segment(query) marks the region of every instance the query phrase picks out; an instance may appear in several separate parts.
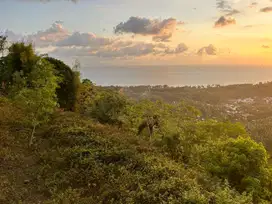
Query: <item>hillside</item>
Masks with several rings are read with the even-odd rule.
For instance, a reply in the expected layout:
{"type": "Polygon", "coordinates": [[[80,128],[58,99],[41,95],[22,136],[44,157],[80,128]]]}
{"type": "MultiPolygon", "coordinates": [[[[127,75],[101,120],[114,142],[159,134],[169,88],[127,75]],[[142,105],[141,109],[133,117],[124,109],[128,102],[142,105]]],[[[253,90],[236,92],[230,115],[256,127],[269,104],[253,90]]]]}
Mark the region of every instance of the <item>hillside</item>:
{"type": "MultiPolygon", "coordinates": [[[[0,78],[1,82],[0,97],[0,203],[40,204],[77,204],[116,203],[155,204],[159,203],[180,204],[258,204],[269,203],[272,199],[272,170],[269,160],[269,154],[264,146],[269,150],[266,142],[258,143],[258,139],[249,133],[242,123],[219,118],[211,119],[208,114],[203,118],[203,111],[198,109],[186,100],[169,103],[160,100],[154,101],[146,99],[134,100],[119,92],[103,87],[95,86],[89,79],[80,79],[80,73],[59,60],[36,55],[32,46],[21,43],[14,43],[8,48],[7,55],[0,57],[0,78]]],[[[263,126],[258,126],[257,133],[264,134],[260,131],[263,126]]]]}
{"type": "MultiPolygon", "coordinates": [[[[0,199],[1,203],[109,203],[235,203],[250,203],[250,196],[241,195],[227,185],[217,177],[212,176],[209,172],[211,167],[205,167],[200,154],[204,150],[191,151],[192,157],[187,161],[182,161],[181,147],[185,144],[181,143],[179,148],[171,141],[154,140],[150,141],[144,138],[138,137],[130,132],[124,131],[108,125],[102,125],[73,113],[61,113],[55,115],[50,123],[38,130],[35,144],[30,150],[27,145],[28,141],[26,136],[31,130],[24,127],[20,127],[12,123],[5,124],[1,131],[1,165],[0,169],[1,175],[1,194],[0,199]],[[203,166],[198,167],[199,163],[203,166]]],[[[230,140],[226,143],[249,145],[242,154],[248,159],[243,162],[245,176],[254,172],[262,172],[250,165],[252,158],[265,169],[264,149],[250,140],[240,138],[236,140],[230,140]]],[[[205,152],[210,149],[211,153],[216,154],[207,137],[200,146],[200,140],[190,140],[191,148],[201,147],[206,148],[205,152]]],[[[202,124],[202,131],[208,128],[219,129],[221,124],[202,124]]],[[[230,136],[235,133],[226,131],[222,133],[230,136]]],[[[204,132],[194,137],[204,137],[204,132]]],[[[2,128],[4,120],[0,122],[2,128]]],[[[231,168],[240,168],[238,165],[231,168]]],[[[211,137],[219,135],[208,135],[211,137]]]]}

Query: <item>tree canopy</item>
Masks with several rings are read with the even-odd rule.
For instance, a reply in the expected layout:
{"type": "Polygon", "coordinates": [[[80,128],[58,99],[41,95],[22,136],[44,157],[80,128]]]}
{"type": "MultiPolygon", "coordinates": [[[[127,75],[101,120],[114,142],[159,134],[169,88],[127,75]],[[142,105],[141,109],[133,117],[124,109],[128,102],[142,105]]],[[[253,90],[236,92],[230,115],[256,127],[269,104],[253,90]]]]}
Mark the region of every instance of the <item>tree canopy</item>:
{"type": "MultiPolygon", "coordinates": [[[[29,75],[35,68],[35,66],[41,57],[36,54],[32,44],[26,44],[23,42],[19,42],[11,44],[7,50],[7,54],[1,58],[0,74],[1,90],[2,93],[9,94],[11,87],[15,88],[14,83],[18,89],[22,88],[17,86],[21,83],[26,83],[22,86],[32,87],[32,83],[29,75]],[[18,80],[22,80],[19,84],[18,80]]],[[[57,96],[60,107],[66,110],[74,110],[75,108],[77,93],[79,82],[78,75],[67,65],[63,62],[57,59],[49,57],[45,57],[43,58],[52,64],[55,71],[56,76],[63,80],[59,80],[59,86],[57,89],[57,96]]],[[[1,37],[1,53],[4,48],[7,40],[5,37],[1,37]]]]}
{"type": "Polygon", "coordinates": [[[24,121],[32,126],[32,133],[30,139],[29,145],[32,145],[35,132],[37,126],[43,123],[48,121],[50,114],[52,114],[57,106],[57,102],[56,89],[58,86],[58,78],[55,74],[51,64],[44,59],[40,59],[35,66],[32,72],[28,76],[32,86],[30,87],[20,87],[19,90],[16,86],[16,92],[13,98],[15,104],[22,109],[25,113],[24,121]]]}
{"type": "Polygon", "coordinates": [[[76,99],[78,91],[78,85],[79,87],[78,81],[78,77],[75,73],[70,67],[60,60],[50,57],[46,57],[45,59],[52,64],[54,68],[56,71],[57,76],[61,77],[63,79],[62,80],[59,84],[59,86],[56,91],[57,91],[58,102],[60,106],[60,108],[64,108],[66,110],[75,110],[76,99]]]}
{"type": "MultiPolygon", "coordinates": [[[[14,83],[15,78],[13,77],[17,77],[14,75],[19,75],[27,78],[28,74],[32,71],[39,58],[35,53],[33,46],[30,44],[26,44],[22,42],[18,42],[20,43],[13,43],[8,49],[8,54],[1,59],[3,66],[0,67],[0,80],[2,84],[3,82],[5,86],[5,90],[8,90],[14,83]]],[[[30,86],[29,81],[26,81],[26,85],[30,86]]]]}

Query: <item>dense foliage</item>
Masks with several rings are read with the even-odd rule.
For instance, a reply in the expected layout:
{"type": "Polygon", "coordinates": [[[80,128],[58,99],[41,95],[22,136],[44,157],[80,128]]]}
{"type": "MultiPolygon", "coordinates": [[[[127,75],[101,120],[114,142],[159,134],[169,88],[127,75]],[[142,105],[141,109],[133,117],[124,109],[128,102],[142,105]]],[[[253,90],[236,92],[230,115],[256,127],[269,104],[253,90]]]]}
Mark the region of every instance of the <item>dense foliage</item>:
{"type": "Polygon", "coordinates": [[[271,118],[272,112],[272,82],[266,82],[268,83],[250,84],[245,84],[224,86],[216,85],[204,87],[205,86],[191,87],[179,87],[157,86],[120,87],[107,87],[107,89],[120,90],[126,95],[135,100],[143,100],[143,99],[155,101],[159,99],[170,104],[174,104],[181,100],[186,102],[200,110],[202,114],[202,118],[205,119],[213,118],[219,121],[226,121],[239,122],[243,123],[251,135],[253,139],[264,144],[268,151],[272,152],[272,122],[271,118]]]}
{"type": "MultiPolygon", "coordinates": [[[[232,121],[215,114],[213,120],[208,113],[197,109],[190,100],[178,101],[174,103],[166,103],[162,100],[153,101],[148,99],[132,100],[117,90],[95,86],[90,80],[82,80],[76,92],[71,93],[74,98],[66,103],[65,94],[69,86],[73,91],[73,75],[78,76],[76,72],[55,59],[49,60],[30,52],[25,59],[20,49],[32,49],[28,46],[13,44],[6,56],[1,58],[1,82],[7,85],[1,90],[0,103],[0,203],[54,204],[65,203],[85,204],[100,203],[138,203],[155,204],[159,203],[212,204],[253,204],[270,203],[272,196],[272,171],[269,161],[269,155],[262,143],[255,142],[250,136],[242,123],[232,121]],[[139,125],[156,115],[159,124],[151,136],[147,130],[140,135],[136,135],[139,125]],[[21,57],[12,57],[11,49],[18,46],[21,57]],[[72,111],[62,111],[59,106],[69,110],[73,103],[72,111]]],[[[257,134],[262,134],[259,129],[257,134]]]]}
{"type": "Polygon", "coordinates": [[[76,73],[67,65],[63,62],[57,59],[50,57],[46,57],[45,59],[53,65],[55,70],[56,70],[57,74],[62,80],[59,84],[59,86],[56,91],[60,108],[62,108],[69,111],[75,110],[76,100],[77,95],[78,91],[78,86],[79,86],[77,77],[78,77],[76,73]]]}
{"type": "Polygon", "coordinates": [[[33,127],[32,133],[30,139],[29,145],[32,145],[36,127],[42,123],[47,122],[49,118],[49,114],[52,114],[57,106],[57,102],[56,89],[58,86],[58,77],[54,73],[52,66],[44,59],[40,59],[35,66],[33,70],[29,75],[27,79],[30,78],[31,80],[31,88],[26,86],[22,86],[26,83],[22,83],[21,87],[16,87],[16,91],[13,95],[14,104],[15,104],[25,112],[24,119],[23,119],[33,127]]]}
{"type": "MultiPolygon", "coordinates": [[[[8,54],[5,56],[1,58],[1,62],[2,66],[0,68],[0,79],[2,86],[3,91],[4,91],[8,92],[11,86],[19,84],[17,83],[19,82],[15,80],[19,80],[19,78],[24,79],[22,78],[27,78],[30,73],[32,72],[33,68],[39,59],[37,55],[35,55],[34,50],[31,44],[25,45],[27,44],[21,43],[13,43],[8,49],[8,54]]],[[[29,81],[25,81],[25,85],[27,86],[31,86],[31,82],[29,81]]]]}

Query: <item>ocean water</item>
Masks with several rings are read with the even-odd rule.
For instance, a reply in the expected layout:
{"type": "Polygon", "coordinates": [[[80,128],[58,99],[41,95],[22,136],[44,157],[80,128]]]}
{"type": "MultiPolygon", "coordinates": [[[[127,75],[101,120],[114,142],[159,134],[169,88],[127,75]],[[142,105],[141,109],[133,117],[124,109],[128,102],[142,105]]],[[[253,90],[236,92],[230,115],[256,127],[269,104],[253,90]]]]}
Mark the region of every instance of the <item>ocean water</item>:
{"type": "Polygon", "coordinates": [[[263,82],[272,81],[272,67],[250,66],[239,66],[205,65],[185,65],[180,66],[112,66],[92,68],[83,67],[81,71],[83,78],[88,78],[98,85],[102,85],[106,86],[111,85],[129,86],[144,85],[157,85],[180,86],[212,85],[213,84],[227,85],[232,84],[256,83],[263,82]]]}

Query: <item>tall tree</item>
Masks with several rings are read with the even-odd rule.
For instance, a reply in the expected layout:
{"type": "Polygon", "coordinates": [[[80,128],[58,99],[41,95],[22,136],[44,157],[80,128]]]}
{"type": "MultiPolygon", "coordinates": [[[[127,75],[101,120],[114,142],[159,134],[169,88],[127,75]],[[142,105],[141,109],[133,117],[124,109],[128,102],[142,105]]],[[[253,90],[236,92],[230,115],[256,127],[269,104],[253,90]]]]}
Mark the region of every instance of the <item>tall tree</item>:
{"type": "Polygon", "coordinates": [[[62,80],[59,84],[59,88],[57,88],[57,92],[58,102],[61,108],[63,108],[72,112],[75,108],[76,99],[78,90],[79,80],[79,76],[67,65],[63,62],[57,59],[49,57],[44,58],[52,64],[54,68],[56,71],[56,75],[62,78],[62,80]]]}
{"type": "Polygon", "coordinates": [[[25,122],[32,126],[32,132],[29,141],[29,146],[33,145],[33,140],[37,126],[47,121],[48,121],[50,115],[54,110],[57,105],[56,89],[58,86],[58,82],[59,78],[54,74],[54,70],[51,64],[44,59],[40,59],[36,64],[34,69],[29,75],[29,79],[31,79],[31,87],[24,86],[26,87],[20,89],[13,98],[16,105],[22,109],[25,113],[25,122]]]}

